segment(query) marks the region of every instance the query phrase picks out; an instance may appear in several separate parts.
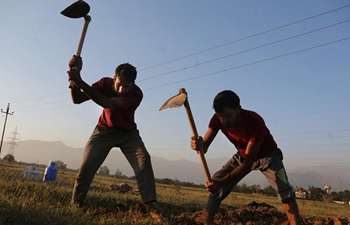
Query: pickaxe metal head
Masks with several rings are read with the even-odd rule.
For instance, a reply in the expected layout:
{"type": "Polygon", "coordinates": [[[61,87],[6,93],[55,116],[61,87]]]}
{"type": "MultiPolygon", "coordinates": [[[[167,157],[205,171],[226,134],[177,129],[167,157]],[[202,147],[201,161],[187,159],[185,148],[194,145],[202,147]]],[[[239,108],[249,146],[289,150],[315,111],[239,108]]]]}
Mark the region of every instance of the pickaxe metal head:
{"type": "Polygon", "coordinates": [[[85,2],[82,0],[80,0],[72,4],[62,11],[61,14],[67,17],[72,18],[77,18],[86,17],[90,10],[90,6],[85,2]]]}
{"type": "Polygon", "coordinates": [[[159,111],[165,110],[168,109],[181,107],[185,102],[187,98],[187,93],[184,87],[179,90],[179,94],[176,95],[167,100],[160,108],[159,111]]]}

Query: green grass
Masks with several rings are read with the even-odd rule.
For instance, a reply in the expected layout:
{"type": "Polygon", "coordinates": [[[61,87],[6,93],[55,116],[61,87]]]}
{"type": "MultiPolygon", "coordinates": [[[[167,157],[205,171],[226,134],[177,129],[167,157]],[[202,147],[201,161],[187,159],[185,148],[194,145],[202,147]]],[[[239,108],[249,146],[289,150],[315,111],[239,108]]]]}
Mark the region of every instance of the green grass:
{"type": "MultiPolygon", "coordinates": [[[[124,182],[136,188],[136,182],[129,180],[123,180],[115,178],[96,175],[86,201],[86,207],[78,208],[69,204],[75,177],[76,171],[59,171],[55,182],[50,183],[39,181],[32,181],[23,179],[23,170],[27,165],[0,163],[0,224],[13,224],[17,225],[26,224],[74,225],[87,224],[101,225],[120,224],[152,224],[152,220],[145,215],[140,196],[136,194],[123,194],[109,190],[109,184],[119,184],[124,182]]],[[[191,214],[202,211],[207,199],[208,194],[205,188],[198,188],[182,187],[179,191],[172,185],[157,184],[157,189],[158,201],[155,206],[157,211],[163,214],[167,219],[166,224],[179,224],[179,218],[185,216],[191,216],[191,214]]],[[[321,217],[328,218],[345,217],[349,216],[350,206],[336,204],[326,203],[319,201],[297,200],[302,217],[321,217]]],[[[233,209],[245,208],[247,204],[253,201],[266,203],[276,207],[278,211],[283,212],[282,206],[276,197],[270,197],[257,194],[243,194],[232,192],[223,203],[222,207],[235,208],[233,209]]],[[[38,168],[43,175],[45,168],[38,168]]]]}

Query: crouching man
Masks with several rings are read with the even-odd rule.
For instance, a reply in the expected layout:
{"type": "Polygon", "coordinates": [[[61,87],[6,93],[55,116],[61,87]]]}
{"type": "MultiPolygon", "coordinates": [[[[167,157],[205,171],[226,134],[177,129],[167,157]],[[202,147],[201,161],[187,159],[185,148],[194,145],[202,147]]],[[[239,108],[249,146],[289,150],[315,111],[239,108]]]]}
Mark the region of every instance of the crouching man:
{"type": "Polygon", "coordinates": [[[206,187],[210,194],[205,208],[207,212],[207,217],[206,224],[214,224],[214,216],[219,210],[221,202],[229,195],[238,182],[253,170],[260,170],[277,193],[282,202],[284,210],[289,220],[291,225],[301,225],[300,216],[294,192],[288,181],[287,175],[282,161],[283,157],[281,150],[278,147],[264,121],[261,116],[252,111],[241,109],[239,97],[233,92],[228,89],[217,94],[213,102],[213,107],[215,112],[210,121],[208,129],[204,137],[192,138],[190,143],[193,150],[201,150],[206,153],[210,145],[220,130],[236,148],[238,151],[224,166],[212,176],[212,182],[207,182],[206,187]]]}

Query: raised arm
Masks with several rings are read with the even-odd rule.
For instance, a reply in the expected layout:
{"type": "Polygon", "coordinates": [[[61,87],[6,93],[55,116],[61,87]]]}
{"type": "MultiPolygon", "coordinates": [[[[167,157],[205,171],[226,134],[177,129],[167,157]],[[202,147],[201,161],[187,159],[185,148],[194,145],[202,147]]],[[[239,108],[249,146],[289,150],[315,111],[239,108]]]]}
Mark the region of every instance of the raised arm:
{"type": "Polygon", "coordinates": [[[79,87],[75,86],[69,90],[71,90],[71,98],[73,103],[75,104],[79,104],[88,100],[90,100],[90,97],[85,94],[79,87]]]}
{"type": "Polygon", "coordinates": [[[74,96],[75,96],[78,103],[78,105],[80,101],[85,101],[89,99],[93,101],[97,104],[104,108],[118,108],[122,107],[121,101],[120,101],[118,97],[111,98],[107,97],[94,89],[83,80],[82,79],[78,70],[70,70],[72,71],[68,71],[69,76],[72,81],[73,79],[78,87],[79,88],[75,88],[70,92],[73,93],[74,91],[74,96]],[[85,95],[86,97],[83,96],[85,95]]]}
{"type": "Polygon", "coordinates": [[[81,56],[73,56],[69,62],[70,71],[68,71],[68,81],[73,80],[77,85],[71,89],[71,96],[73,103],[78,104],[86,101],[90,99],[94,101],[97,104],[104,108],[119,108],[122,106],[120,101],[117,97],[113,98],[109,98],[99,92],[95,90],[82,79],[80,73],[83,64],[81,56]]]}

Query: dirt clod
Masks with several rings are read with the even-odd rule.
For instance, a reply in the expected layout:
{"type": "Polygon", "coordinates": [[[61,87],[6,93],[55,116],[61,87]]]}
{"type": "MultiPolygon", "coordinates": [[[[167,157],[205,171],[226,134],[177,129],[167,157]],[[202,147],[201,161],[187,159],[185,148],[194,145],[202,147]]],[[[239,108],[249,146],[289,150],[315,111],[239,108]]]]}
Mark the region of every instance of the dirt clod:
{"type": "MultiPolygon", "coordinates": [[[[227,208],[222,208],[219,213],[216,214],[214,223],[217,225],[289,225],[289,223],[286,215],[282,212],[277,211],[277,209],[273,208],[265,207],[261,207],[241,209],[236,209],[229,207],[227,208]]],[[[350,218],[334,218],[308,217],[302,217],[301,219],[302,225],[350,225],[350,218]]],[[[203,209],[203,211],[192,213],[194,214],[189,215],[181,214],[177,219],[179,225],[205,225],[206,213],[203,209]]]]}

